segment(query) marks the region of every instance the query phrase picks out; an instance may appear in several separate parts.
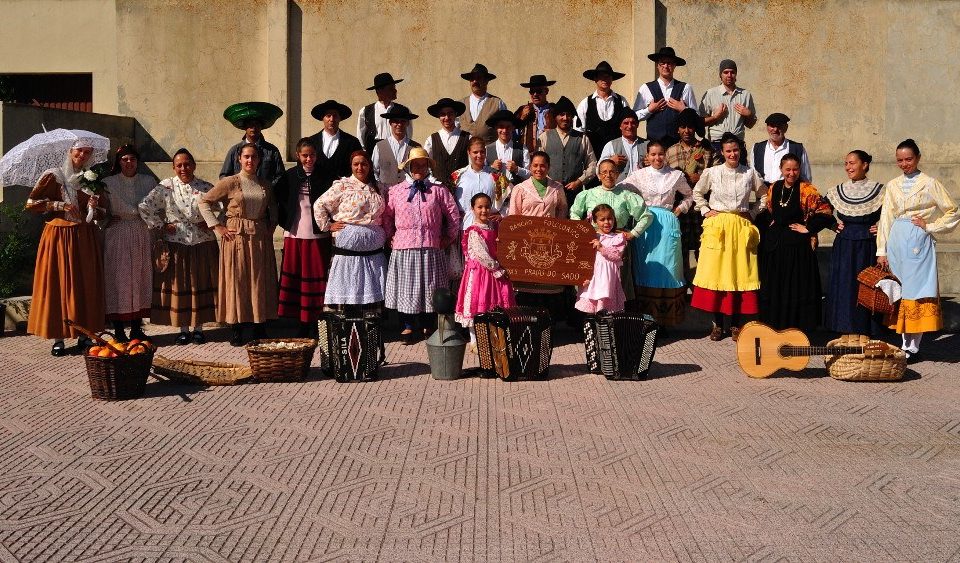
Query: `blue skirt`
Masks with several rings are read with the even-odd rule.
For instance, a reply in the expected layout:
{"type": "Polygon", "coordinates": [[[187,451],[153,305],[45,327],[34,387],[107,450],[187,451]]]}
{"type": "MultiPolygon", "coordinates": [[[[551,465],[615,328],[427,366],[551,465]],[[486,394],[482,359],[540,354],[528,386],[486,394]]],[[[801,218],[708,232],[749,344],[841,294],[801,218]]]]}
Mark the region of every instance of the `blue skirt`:
{"type": "Polygon", "coordinates": [[[866,268],[876,263],[876,238],[868,233],[869,225],[846,222],[845,230],[838,234],[833,243],[824,324],[830,330],[841,333],[872,334],[874,327],[871,311],[858,304],[857,298],[859,289],[858,274],[866,268]],[[851,237],[848,231],[864,231],[851,237]]]}
{"type": "MultiPolygon", "coordinates": [[[[385,288],[386,261],[383,253],[366,256],[350,256],[335,254],[331,262],[324,299],[325,305],[355,305],[376,303],[384,300],[385,288]]],[[[372,251],[383,247],[385,240],[384,230],[379,225],[348,225],[334,237],[334,246],[353,251],[372,251]]]]}
{"type": "Polygon", "coordinates": [[[683,277],[680,222],[673,212],[663,208],[650,206],[649,210],[654,216],[653,222],[632,244],[634,256],[633,265],[634,278],[637,286],[653,288],[680,288],[686,285],[683,277]]]}
{"type": "Polygon", "coordinates": [[[892,273],[899,278],[902,285],[902,299],[917,300],[938,297],[937,263],[934,239],[930,234],[911,223],[910,219],[898,218],[892,226],[887,241],[887,256],[892,273]]]}

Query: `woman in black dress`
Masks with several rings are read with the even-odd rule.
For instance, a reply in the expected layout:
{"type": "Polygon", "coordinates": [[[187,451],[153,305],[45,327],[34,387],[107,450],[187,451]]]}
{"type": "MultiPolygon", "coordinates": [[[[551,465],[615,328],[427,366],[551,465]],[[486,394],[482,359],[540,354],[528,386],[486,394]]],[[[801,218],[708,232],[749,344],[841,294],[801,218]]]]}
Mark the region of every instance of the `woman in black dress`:
{"type": "Polygon", "coordinates": [[[780,166],[783,178],[770,187],[767,197],[767,210],[758,217],[758,221],[767,224],[761,239],[759,257],[760,280],[759,303],[761,321],[777,329],[796,328],[810,331],[819,325],[821,317],[821,283],[815,252],[816,234],[822,229],[833,225],[832,209],[813,185],[800,181],[800,159],[791,153],[782,158],[780,166]]]}

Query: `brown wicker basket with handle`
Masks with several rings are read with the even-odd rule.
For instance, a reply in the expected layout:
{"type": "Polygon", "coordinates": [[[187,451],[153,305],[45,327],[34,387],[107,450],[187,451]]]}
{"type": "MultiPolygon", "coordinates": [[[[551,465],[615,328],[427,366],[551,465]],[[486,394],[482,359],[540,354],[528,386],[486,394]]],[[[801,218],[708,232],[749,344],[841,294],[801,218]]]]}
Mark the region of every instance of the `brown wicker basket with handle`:
{"type": "Polygon", "coordinates": [[[252,341],[246,345],[250,365],[254,378],[258,381],[296,381],[304,379],[308,373],[317,344],[317,340],[306,338],[287,338],[285,339],[261,339],[252,341]]]}
{"type": "Polygon", "coordinates": [[[114,357],[84,356],[92,397],[97,400],[123,400],[139,398],[143,396],[153,359],[154,354],[153,350],[144,344],[135,344],[134,348],[142,347],[143,353],[118,355],[114,357]]]}
{"type": "MultiPolygon", "coordinates": [[[[825,356],[824,361],[829,374],[834,379],[850,381],[893,381],[901,379],[905,372],[907,362],[905,353],[901,350],[888,344],[882,343],[884,352],[879,354],[849,354],[825,356]]],[[[866,335],[850,334],[828,342],[828,346],[865,346],[871,341],[866,335]]]]}
{"type": "Polygon", "coordinates": [[[174,382],[187,384],[211,386],[234,385],[248,382],[252,377],[252,370],[246,366],[228,363],[203,361],[188,359],[171,359],[161,356],[155,356],[153,364],[153,370],[155,374],[165,377],[174,382]]]}
{"type": "Polygon", "coordinates": [[[888,315],[894,311],[894,307],[889,301],[888,296],[875,285],[883,279],[891,279],[899,283],[899,281],[889,270],[876,265],[870,265],[858,274],[857,278],[858,284],[858,303],[869,310],[874,313],[880,313],[888,315]]]}

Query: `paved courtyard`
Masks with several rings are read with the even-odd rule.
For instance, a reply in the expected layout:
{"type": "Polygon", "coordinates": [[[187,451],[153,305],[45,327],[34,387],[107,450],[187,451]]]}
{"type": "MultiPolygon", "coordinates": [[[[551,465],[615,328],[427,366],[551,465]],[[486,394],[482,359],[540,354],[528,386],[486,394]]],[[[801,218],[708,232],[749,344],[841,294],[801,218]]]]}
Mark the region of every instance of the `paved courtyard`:
{"type": "MultiPolygon", "coordinates": [[[[91,400],[81,357],[51,358],[47,343],[26,335],[0,339],[0,562],[23,561],[623,560],[960,560],[960,336],[946,334],[925,343],[925,361],[911,366],[906,381],[894,383],[844,383],[827,378],[819,358],[804,372],[751,381],[737,370],[731,341],[712,343],[698,335],[668,341],[658,349],[652,380],[616,383],[584,372],[582,346],[561,332],[550,381],[509,383],[474,378],[446,382],[431,380],[424,347],[390,344],[381,382],[345,385],[316,376],[304,382],[197,388],[150,380],[144,400],[108,403],[91,400]]],[[[245,362],[245,353],[226,344],[226,330],[203,347],[162,347],[162,355],[245,362]]]]}

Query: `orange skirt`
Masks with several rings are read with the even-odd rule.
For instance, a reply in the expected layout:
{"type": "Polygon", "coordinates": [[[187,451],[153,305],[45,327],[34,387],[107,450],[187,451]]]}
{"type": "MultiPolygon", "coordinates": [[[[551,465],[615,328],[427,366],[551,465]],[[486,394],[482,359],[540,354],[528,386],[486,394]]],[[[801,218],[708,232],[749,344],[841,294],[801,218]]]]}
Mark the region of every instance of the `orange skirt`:
{"type": "Polygon", "coordinates": [[[93,225],[85,223],[75,223],[61,219],[51,219],[44,227],[39,243],[33,285],[33,297],[28,320],[28,332],[47,339],[77,338],[81,333],[63,324],[65,319],[70,319],[90,330],[103,331],[105,316],[103,258],[101,244],[93,225]]]}
{"type": "Polygon", "coordinates": [[[890,328],[899,333],[917,333],[938,331],[942,329],[942,315],[938,297],[924,298],[917,300],[901,299],[898,309],[896,318],[890,328]]]}

